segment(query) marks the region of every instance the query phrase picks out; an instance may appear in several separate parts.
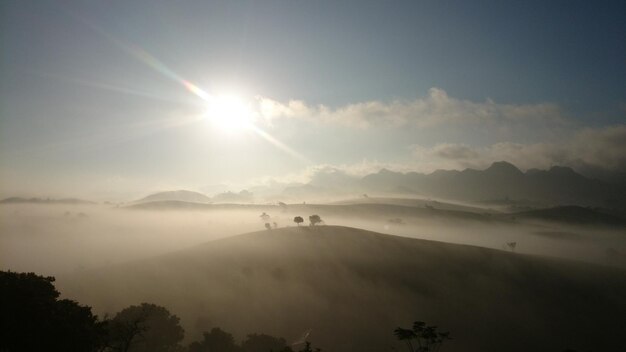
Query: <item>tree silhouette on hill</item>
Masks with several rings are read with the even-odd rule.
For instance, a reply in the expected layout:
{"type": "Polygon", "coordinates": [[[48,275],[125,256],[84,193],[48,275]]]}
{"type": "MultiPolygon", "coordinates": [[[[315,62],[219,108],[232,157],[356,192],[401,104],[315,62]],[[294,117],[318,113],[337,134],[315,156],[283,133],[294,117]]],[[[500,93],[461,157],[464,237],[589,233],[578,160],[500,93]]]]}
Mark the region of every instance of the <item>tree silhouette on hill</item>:
{"type": "Polygon", "coordinates": [[[298,225],[296,226],[300,226],[300,224],[304,222],[304,219],[300,216],[295,216],[297,217],[294,217],[293,221],[298,225]]]}
{"type": "Polygon", "coordinates": [[[313,215],[309,216],[310,225],[313,226],[322,222],[322,220],[320,216],[318,215],[313,215]]]}

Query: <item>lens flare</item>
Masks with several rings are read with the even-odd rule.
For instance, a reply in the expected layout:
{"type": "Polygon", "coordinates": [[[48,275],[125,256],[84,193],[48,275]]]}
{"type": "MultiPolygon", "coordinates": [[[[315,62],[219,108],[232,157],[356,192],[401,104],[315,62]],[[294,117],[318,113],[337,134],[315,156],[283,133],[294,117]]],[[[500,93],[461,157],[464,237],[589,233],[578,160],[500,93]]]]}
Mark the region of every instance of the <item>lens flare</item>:
{"type": "Polygon", "coordinates": [[[212,123],[222,130],[230,133],[239,132],[250,129],[253,125],[255,116],[254,112],[249,104],[239,97],[234,95],[220,95],[207,97],[207,107],[206,116],[212,123]]]}
{"type": "MultiPolygon", "coordinates": [[[[258,114],[257,109],[253,108],[252,104],[236,96],[228,95],[214,95],[209,93],[193,83],[185,79],[163,62],[143,48],[132,43],[116,38],[90,22],[79,17],[77,18],[96,32],[109,40],[131,56],[165,77],[180,84],[188,91],[202,100],[207,107],[205,116],[224,131],[251,131],[282,151],[304,162],[310,162],[309,160],[259,127],[255,125],[255,120],[258,114]]],[[[184,123],[195,122],[197,118],[186,119],[184,123]]]]}

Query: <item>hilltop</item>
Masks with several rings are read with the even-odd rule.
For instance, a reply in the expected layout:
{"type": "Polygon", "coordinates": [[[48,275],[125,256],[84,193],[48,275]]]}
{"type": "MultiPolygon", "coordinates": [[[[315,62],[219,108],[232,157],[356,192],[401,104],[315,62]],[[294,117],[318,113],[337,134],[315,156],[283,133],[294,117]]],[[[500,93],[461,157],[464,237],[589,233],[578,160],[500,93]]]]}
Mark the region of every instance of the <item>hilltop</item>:
{"type": "Polygon", "coordinates": [[[397,346],[391,331],[415,320],[425,320],[451,331],[456,340],[445,346],[446,351],[528,351],[541,346],[541,350],[560,351],[566,348],[603,351],[619,351],[623,345],[618,339],[626,334],[623,318],[626,307],[626,271],[618,269],[452,244],[392,236],[347,227],[317,226],[261,231],[213,241],[184,250],[144,260],[111,266],[59,279],[59,287],[68,297],[92,306],[99,312],[113,312],[127,305],[145,301],[160,303],[180,316],[190,339],[217,325],[241,338],[244,333],[260,329],[269,334],[294,338],[312,328],[311,340],[326,351],[382,351],[397,346]]]}
{"type": "Polygon", "coordinates": [[[140,202],[165,201],[194,202],[195,203],[207,203],[211,201],[209,197],[201,193],[185,190],[177,190],[175,191],[165,191],[152,194],[145,197],[137,201],[140,202]]]}

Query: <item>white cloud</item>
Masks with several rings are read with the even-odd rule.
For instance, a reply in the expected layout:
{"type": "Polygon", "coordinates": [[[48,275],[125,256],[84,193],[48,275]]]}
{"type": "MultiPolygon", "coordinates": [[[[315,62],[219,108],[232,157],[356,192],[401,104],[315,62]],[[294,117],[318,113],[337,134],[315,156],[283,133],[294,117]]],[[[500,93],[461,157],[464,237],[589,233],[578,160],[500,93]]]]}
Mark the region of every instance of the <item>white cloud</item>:
{"type": "MultiPolygon", "coordinates": [[[[358,129],[379,129],[384,128],[411,129],[416,142],[422,140],[438,141],[438,144],[416,145],[409,147],[410,155],[390,154],[390,159],[383,162],[366,159],[359,163],[345,164],[327,164],[312,166],[300,172],[281,177],[285,182],[307,182],[324,173],[344,173],[349,176],[361,176],[376,172],[382,168],[403,172],[414,171],[427,173],[440,169],[486,168],[495,161],[506,160],[525,170],[532,168],[547,169],[554,165],[569,166],[580,171],[594,169],[599,170],[626,171],[626,124],[599,128],[582,128],[566,117],[558,105],[550,103],[528,104],[501,104],[488,99],[482,102],[477,102],[450,97],[445,91],[432,87],[427,95],[413,100],[373,101],[356,103],[334,108],[323,105],[312,105],[300,100],[294,100],[284,103],[265,98],[258,98],[259,114],[268,122],[277,124],[284,119],[294,119],[317,125],[340,126],[358,129]]],[[[368,145],[363,145],[363,152],[367,153],[368,145]]],[[[388,134],[380,138],[389,138],[388,134]]]]}
{"type": "Polygon", "coordinates": [[[303,119],[326,124],[334,124],[361,129],[384,126],[390,126],[395,127],[408,125],[423,128],[433,127],[444,124],[463,125],[480,125],[494,127],[506,130],[523,125],[562,126],[568,123],[558,105],[549,103],[519,105],[511,104],[499,104],[489,99],[483,102],[475,102],[449,97],[444,90],[437,88],[431,88],[427,96],[410,100],[395,100],[390,102],[372,101],[350,104],[334,109],[324,105],[311,106],[300,100],[294,100],[284,103],[262,97],[258,97],[259,111],[260,115],[268,121],[287,118],[303,119]]]}
{"type": "Polygon", "coordinates": [[[523,169],[536,168],[544,169],[556,165],[572,167],[579,170],[593,168],[617,171],[626,171],[626,125],[617,125],[598,129],[586,128],[575,132],[570,138],[560,142],[547,142],[526,144],[507,142],[494,144],[484,147],[473,147],[465,145],[445,143],[436,145],[432,147],[414,146],[413,155],[421,171],[432,171],[439,168],[456,169],[469,167],[482,168],[489,166],[492,162],[503,160],[508,161],[523,169]]]}
{"type": "Polygon", "coordinates": [[[407,167],[402,167],[397,164],[372,161],[366,159],[360,162],[349,164],[318,164],[309,166],[301,170],[301,171],[274,177],[270,176],[255,179],[250,181],[250,186],[269,185],[276,182],[284,184],[308,183],[318,175],[339,174],[349,177],[360,177],[377,172],[382,168],[390,168],[401,171],[410,171],[411,169],[407,167]]]}
{"type": "Polygon", "coordinates": [[[461,160],[474,158],[478,156],[478,153],[472,148],[466,145],[458,144],[452,144],[446,143],[444,144],[440,144],[434,147],[433,150],[434,154],[438,157],[445,159],[461,160]]]}
{"type": "Polygon", "coordinates": [[[553,166],[569,166],[579,171],[598,169],[626,172],[626,124],[595,129],[587,128],[573,133],[570,138],[563,142],[547,142],[526,144],[509,142],[497,143],[481,147],[462,144],[446,143],[437,144],[431,147],[415,145],[411,148],[411,155],[405,159],[386,162],[366,159],[356,163],[312,165],[298,172],[275,177],[265,177],[252,180],[248,186],[280,186],[307,183],[320,177],[360,177],[377,172],[384,168],[398,172],[416,172],[429,173],[439,169],[455,169],[459,170],[467,168],[483,169],[497,161],[508,161],[523,170],[534,168],[547,169],[553,166]]]}

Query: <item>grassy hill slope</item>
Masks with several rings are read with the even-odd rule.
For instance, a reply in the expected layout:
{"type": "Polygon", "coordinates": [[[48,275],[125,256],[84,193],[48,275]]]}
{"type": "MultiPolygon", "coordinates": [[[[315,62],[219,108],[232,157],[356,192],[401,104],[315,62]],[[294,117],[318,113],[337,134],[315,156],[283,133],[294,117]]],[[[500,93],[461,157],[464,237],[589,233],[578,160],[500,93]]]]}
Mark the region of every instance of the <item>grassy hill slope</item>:
{"type": "Polygon", "coordinates": [[[87,272],[71,277],[59,278],[58,287],[68,296],[90,305],[100,312],[114,312],[128,305],[146,301],[163,305],[180,316],[190,338],[196,338],[201,331],[217,325],[241,338],[247,333],[262,332],[294,339],[308,329],[312,329],[310,340],[327,351],[388,351],[404,348],[395,341],[391,331],[398,326],[407,326],[415,320],[424,320],[450,331],[455,339],[444,347],[444,351],[525,351],[532,350],[561,351],[566,348],[595,351],[623,351],[626,328],[624,321],[626,310],[626,271],[617,269],[515,254],[474,247],[390,236],[347,227],[320,226],[282,229],[252,233],[215,241],[171,254],[87,272]]]}

